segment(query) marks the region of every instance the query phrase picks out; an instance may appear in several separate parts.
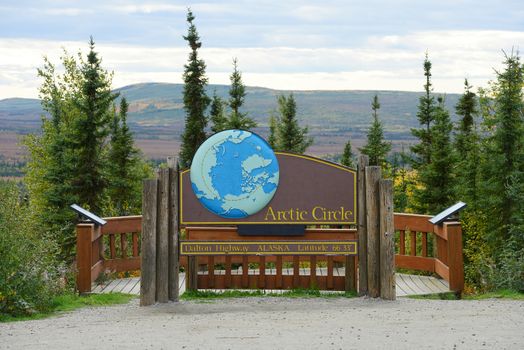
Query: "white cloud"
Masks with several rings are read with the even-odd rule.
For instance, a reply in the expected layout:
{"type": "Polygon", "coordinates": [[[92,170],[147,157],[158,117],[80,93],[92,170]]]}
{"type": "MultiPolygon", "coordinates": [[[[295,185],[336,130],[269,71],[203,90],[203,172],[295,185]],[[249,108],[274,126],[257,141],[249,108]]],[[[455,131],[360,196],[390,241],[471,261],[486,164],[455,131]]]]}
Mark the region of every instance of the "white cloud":
{"type": "MultiPolygon", "coordinates": [[[[433,81],[436,92],[462,92],[464,76],[476,87],[485,85],[488,80],[493,78],[493,68],[499,68],[503,59],[501,49],[509,50],[524,42],[524,32],[494,31],[441,31],[437,32],[421,32],[402,35],[372,37],[365,45],[355,48],[295,48],[291,47],[203,48],[199,54],[206,62],[211,83],[227,84],[232,67],[232,58],[236,56],[246,85],[267,87],[279,89],[318,89],[322,90],[345,89],[400,90],[421,91],[423,86],[422,65],[425,50],[429,50],[430,58],[433,64],[433,81]]],[[[187,60],[188,51],[187,47],[149,47],[98,42],[97,49],[103,59],[103,66],[115,72],[114,87],[143,82],[167,82],[180,83],[183,66],[187,60]]],[[[81,48],[85,53],[87,46],[85,42],[65,42],[23,39],[0,39],[0,98],[13,97],[36,97],[40,82],[36,76],[36,68],[42,65],[42,55],[48,55],[52,62],[57,63],[64,47],[74,54],[81,48]]]]}

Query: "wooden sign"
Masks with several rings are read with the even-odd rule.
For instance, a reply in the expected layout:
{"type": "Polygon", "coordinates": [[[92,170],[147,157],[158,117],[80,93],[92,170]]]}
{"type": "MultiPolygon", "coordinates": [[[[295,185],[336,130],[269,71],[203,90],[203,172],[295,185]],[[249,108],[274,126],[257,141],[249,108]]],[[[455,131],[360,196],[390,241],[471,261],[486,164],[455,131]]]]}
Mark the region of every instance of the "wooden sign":
{"type": "Polygon", "coordinates": [[[198,200],[192,188],[189,169],[180,172],[180,225],[275,224],[320,224],[343,225],[355,224],[357,216],[356,195],[356,186],[357,176],[354,170],[337,164],[313,157],[283,152],[275,152],[279,167],[279,180],[278,187],[272,199],[263,209],[256,213],[240,219],[232,219],[219,216],[206,209],[198,200]]]}
{"type": "Polygon", "coordinates": [[[357,240],[320,241],[316,240],[304,241],[204,241],[195,241],[188,240],[184,241],[180,241],[180,254],[189,256],[220,255],[317,255],[345,256],[357,255],[357,240]]]}

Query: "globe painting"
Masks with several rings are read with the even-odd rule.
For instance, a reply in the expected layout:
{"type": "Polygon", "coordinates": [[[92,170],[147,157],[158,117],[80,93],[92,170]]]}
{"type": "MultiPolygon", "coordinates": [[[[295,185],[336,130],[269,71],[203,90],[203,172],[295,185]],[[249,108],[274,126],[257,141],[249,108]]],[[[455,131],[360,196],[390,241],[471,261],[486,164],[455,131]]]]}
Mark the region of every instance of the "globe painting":
{"type": "Polygon", "coordinates": [[[273,151],[264,139],[251,132],[233,129],[220,132],[207,139],[198,149],[193,159],[190,171],[190,177],[193,190],[200,203],[211,212],[224,218],[239,219],[256,213],[265,207],[275,194],[279,180],[279,167],[277,159],[273,151]]]}

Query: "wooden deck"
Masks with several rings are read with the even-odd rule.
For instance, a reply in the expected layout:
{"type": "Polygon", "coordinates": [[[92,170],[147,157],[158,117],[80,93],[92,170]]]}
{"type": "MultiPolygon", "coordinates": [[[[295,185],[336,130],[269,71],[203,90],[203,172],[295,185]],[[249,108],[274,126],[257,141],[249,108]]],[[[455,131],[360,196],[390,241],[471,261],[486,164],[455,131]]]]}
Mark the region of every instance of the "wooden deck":
{"type": "MultiPolygon", "coordinates": [[[[413,295],[424,295],[450,292],[449,285],[445,280],[433,277],[416,275],[402,274],[396,273],[396,293],[397,297],[401,297],[413,295]]],[[[131,278],[115,279],[103,284],[93,284],[92,293],[114,293],[116,292],[140,295],[140,277],[131,278]]],[[[180,283],[179,287],[180,295],[185,291],[185,273],[180,273],[180,283]]],[[[343,268],[335,269],[335,274],[342,277],[345,273],[343,268]]],[[[300,268],[300,275],[309,275],[309,268],[300,268]]],[[[317,275],[326,274],[325,268],[317,268],[317,275]]],[[[275,269],[266,269],[266,275],[275,274],[275,269]]],[[[237,270],[232,270],[232,274],[242,274],[241,268],[237,270]]],[[[215,274],[225,274],[224,270],[215,270],[215,274]]],[[[249,274],[258,274],[258,270],[249,270],[249,274]]],[[[287,271],[284,269],[284,274],[288,273],[292,275],[292,268],[287,271]]],[[[199,274],[208,274],[204,271],[200,271],[199,274]]],[[[278,290],[273,292],[283,291],[278,290]]]]}

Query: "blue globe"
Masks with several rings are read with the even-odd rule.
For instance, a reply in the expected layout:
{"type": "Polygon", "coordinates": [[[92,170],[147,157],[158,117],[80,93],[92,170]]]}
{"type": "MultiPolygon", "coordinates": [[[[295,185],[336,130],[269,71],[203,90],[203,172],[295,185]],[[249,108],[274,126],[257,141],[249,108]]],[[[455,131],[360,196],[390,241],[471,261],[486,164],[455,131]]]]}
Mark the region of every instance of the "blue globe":
{"type": "Polygon", "coordinates": [[[193,191],[202,205],[213,213],[225,218],[238,219],[257,213],[269,203],[276,191],[279,180],[279,167],[277,159],[273,151],[264,139],[251,132],[233,129],[220,132],[207,139],[198,149],[192,161],[190,176],[193,191]]]}

